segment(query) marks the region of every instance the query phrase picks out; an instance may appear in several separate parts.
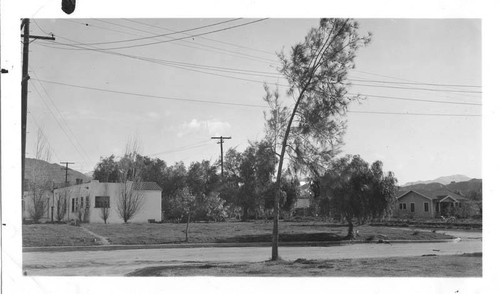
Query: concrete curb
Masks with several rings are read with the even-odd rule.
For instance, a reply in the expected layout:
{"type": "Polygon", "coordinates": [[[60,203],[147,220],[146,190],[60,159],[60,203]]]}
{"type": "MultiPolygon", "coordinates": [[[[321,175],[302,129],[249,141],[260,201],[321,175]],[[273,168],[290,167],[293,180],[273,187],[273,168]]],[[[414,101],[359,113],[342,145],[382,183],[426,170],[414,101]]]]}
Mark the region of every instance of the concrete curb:
{"type": "MultiPolygon", "coordinates": [[[[58,252],[81,251],[98,251],[121,250],[144,249],[163,249],[186,248],[196,248],[239,247],[270,247],[272,242],[252,242],[250,243],[184,243],[162,244],[156,244],[118,245],[105,245],[83,246],[58,246],[36,247],[23,247],[23,252],[58,252]]],[[[320,247],[339,246],[357,244],[382,244],[415,243],[434,243],[455,242],[459,242],[461,238],[456,238],[452,239],[420,240],[387,240],[381,241],[377,240],[369,241],[363,240],[341,241],[323,241],[313,242],[309,241],[297,242],[281,242],[279,246],[286,247],[320,247]]]]}

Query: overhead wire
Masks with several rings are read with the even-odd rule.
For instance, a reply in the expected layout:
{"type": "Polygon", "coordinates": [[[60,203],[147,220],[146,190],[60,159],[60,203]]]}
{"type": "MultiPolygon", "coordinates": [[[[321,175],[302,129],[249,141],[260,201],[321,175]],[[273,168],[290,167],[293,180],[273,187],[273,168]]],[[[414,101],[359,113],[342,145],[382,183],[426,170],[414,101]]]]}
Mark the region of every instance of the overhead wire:
{"type": "MultiPolygon", "coordinates": [[[[227,55],[254,61],[268,64],[270,63],[274,64],[277,60],[274,60],[257,56],[229,50],[222,48],[185,40],[181,40],[180,42],[171,43],[175,45],[199,50],[209,51],[219,53],[223,53],[227,55]],[[186,44],[193,44],[196,46],[190,45],[186,44]]],[[[107,23],[122,27],[150,34],[154,34],[153,33],[132,27],[122,25],[111,22],[105,22],[107,23]]],[[[65,48],[65,50],[69,50],[74,51],[88,50],[88,48],[65,48]]],[[[95,27],[103,29],[107,28],[91,25],[91,27],[95,27]]],[[[129,33],[129,34],[137,36],[142,36],[137,34],[129,33]]],[[[83,25],[89,25],[85,23],[81,23],[75,22],[83,25]]],[[[85,43],[76,42],[83,45],[85,45],[85,43]]],[[[120,31],[118,32],[128,33],[124,31],[120,31]]]]}
{"type": "MultiPolygon", "coordinates": [[[[59,127],[63,132],[71,144],[79,154],[84,161],[88,164],[90,164],[90,161],[88,155],[85,151],[81,146],[81,144],[76,138],[75,134],[72,132],[67,123],[65,125],[67,128],[67,130],[65,129],[59,120],[54,113],[52,109],[45,101],[37,86],[33,83],[32,85],[39,96],[41,100],[49,111],[49,112],[56,122],[59,127]],[[71,132],[75,141],[80,145],[80,148],[77,147],[71,138],[67,131],[71,132]]],[[[53,102],[47,92],[41,83],[40,85],[49,99],[51,100],[53,105],[55,104],[53,102]]],[[[64,118],[58,109],[55,107],[56,111],[59,111],[59,115],[64,122],[64,118]]],[[[36,79],[30,79],[38,81],[38,79],[34,78],[36,79]]]]}
{"type": "MultiPolygon", "coordinates": [[[[111,44],[129,42],[133,42],[141,40],[145,40],[155,38],[168,36],[177,34],[181,34],[187,32],[201,29],[205,28],[219,25],[240,20],[243,18],[234,18],[236,19],[232,19],[207,25],[197,27],[168,33],[162,34],[157,34],[150,36],[138,38],[128,39],[119,40],[102,42],[87,43],[87,45],[98,45],[111,44]]],[[[97,20],[99,21],[107,23],[113,24],[112,22],[102,21],[104,20],[97,20]]]]}
{"type": "Polygon", "coordinates": [[[48,146],[51,151],[51,154],[53,154],[57,161],[60,161],[59,157],[58,157],[56,152],[54,148],[51,146],[50,141],[48,137],[45,133],[43,129],[36,119],[35,116],[30,113],[28,109],[28,115],[30,116],[40,132],[45,139],[48,146]]]}
{"type": "MultiPolygon", "coordinates": [[[[90,161],[90,157],[88,155],[88,154],[81,143],[78,139],[78,138],[71,128],[60,110],[53,100],[44,86],[40,82],[40,85],[46,96],[49,100],[49,101],[58,114],[60,118],[64,123],[64,125],[69,132],[73,137],[76,143],[84,155],[85,156],[85,160],[89,165],[90,161]]],[[[32,72],[36,79],[38,76],[36,72],[30,67],[31,72],[32,72]]]]}
{"type": "MultiPolygon", "coordinates": [[[[213,104],[227,105],[248,107],[259,108],[266,108],[269,106],[263,105],[253,104],[249,104],[226,102],[209,100],[193,99],[186,99],[155,95],[144,94],[113,90],[98,88],[65,83],[45,80],[37,80],[42,82],[55,84],[72,87],[91,90],[106,92],[111,93],[152,98],[160,99],[181,101],[186,102],[193,102],[213,104]]],[[[482,115],[458,114],[433,114],[417,113],[419,114],[411,113],[392,113],[388,112],[385,114],[396,114],[419,115],[424,115],[455,116],[480,116],[482,115]]],[[[349,111],[355,113],[367,113],[382,114],[385,112],[371,112],[349,111]]],[[[437,102],[436,100],[431,102],[437,102]]]]}
{"type": "Polygon", "coordinates": [[[141,44],[122,46],[107,48],[102,48],[99,50],[112,50],[125,49],[141,47],[159,44],[172,42],[186,39],[194,37],[206,35],[224,31],[245,26],[266,20],[268,18],[262,18],[264,19],[260,19],[241,24],[223,28],[215,30],[202,33],[196,34],[189,36],[182,37],[165,40],[141,44]]]}
{"type": "MultiPolygon", "coordinates": [[[[276,53],[270,51],[254,48],[233,43],[214,39],[201,36],[198,38],[202,39],[222,44],[232,46],[237,48],[249,50],[257,52],[263,53],[274,56],[276,55],[276,53]]],[[[155,25],[149,24],[135,20],[128,19],[124,19],[124,20],[135,23],[150,27],[156,28],[172,32],[176,32],[175,31],[164,27],[155,25]]]]}

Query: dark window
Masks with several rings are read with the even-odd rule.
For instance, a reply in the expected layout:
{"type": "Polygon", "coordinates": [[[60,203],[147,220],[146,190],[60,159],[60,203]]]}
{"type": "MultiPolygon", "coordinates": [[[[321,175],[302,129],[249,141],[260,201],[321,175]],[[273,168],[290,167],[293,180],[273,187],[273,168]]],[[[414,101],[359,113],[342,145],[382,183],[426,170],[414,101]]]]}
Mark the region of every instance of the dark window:
{"type": "Polygon", "coordinates": [[[461,209],[462,206],[462,203],[460,202],[459,201],[458,205],[461,209]]]}
{"type": "Polygon", "coordinates": [[[424,204],[424,211],[427,212],[429,211],[429,204],[430,203],[426,202],[424,204]]]}
{"type": "Polygon", "coordinates": [[[399,209],[402,210],[403,208],[403,206],[401,202],[399,205],[399,209]]]}
{"type": "Polygon", "coordinates": [[[110,197],[108,196],[95,196],[95,208],[109,208],[110,206],[110,197]]]}
{"type": "Polygon", "coordinates": [[[403,209],[406,210],[407,209],[406,204],[407,203],[403,203],[403,209]]]}
{"type": "Polygon", "coordinates": [[[71,211],[71,212],[75,212],[75,198],[72,198],[71,211]]]}
{"type": "Polygon", "coordinates": [[[410,203],[410,210],[411,212],[415,212],[415,203],[410,203]]]}
{"type": "Polygon", "coordinates": [[[86,200],[85,198],[86,202],[86,206],[84,207],[89,208],[90,207],[90,203],[89,196],[86,196],[86,200]]]}

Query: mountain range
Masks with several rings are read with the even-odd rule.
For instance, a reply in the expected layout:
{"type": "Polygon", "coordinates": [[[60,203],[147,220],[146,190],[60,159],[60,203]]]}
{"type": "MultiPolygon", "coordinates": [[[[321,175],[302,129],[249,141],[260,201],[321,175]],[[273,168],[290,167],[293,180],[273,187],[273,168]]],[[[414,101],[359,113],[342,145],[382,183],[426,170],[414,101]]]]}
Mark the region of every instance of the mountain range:
{"type": "Polygon", "coordinates": [[[420,184],[439,183],[445,185],[447,185],[453,182],[462,182],[471,180],[472,179],[464,175],[462,175],[456,174],[458,175],[445,176],[437,178],[433,180],[411,182],[409,182],[403,185],[403,187],[415,185],[420,184]]]}

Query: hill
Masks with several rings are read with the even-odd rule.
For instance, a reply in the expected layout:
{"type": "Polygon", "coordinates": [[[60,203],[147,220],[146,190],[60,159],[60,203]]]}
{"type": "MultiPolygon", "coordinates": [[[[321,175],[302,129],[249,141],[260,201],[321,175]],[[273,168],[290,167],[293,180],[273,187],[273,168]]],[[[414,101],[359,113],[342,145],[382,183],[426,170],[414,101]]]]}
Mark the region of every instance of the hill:
{"type": "Polygon", "coordinates": [[[437,178],[433,180],[422,181],[410,182],[407,183],[403,186],[411,186],[419,184],[423,184],[438,183],[445,185],[447,185],[453,182],[462,182],[471,180],[472,179],[464,175],[460,175],[456,174],[458,175],[445,176],[437,178]]]}
{"type": "MultiPolygon", "coordinates": [[[[65,167],[58,164],[46,162],[46,161],[35,159],[30,158],[26,158],[25,162],[26,166],[25,179],[30,182],[32,176],[30,172],[36,165],[45,173],[48,180],[52,181],[57,184],[62,184],[65,180],[65,167]]],[[[75,184],[77,179],[82,179],[84,183],[90,181],[92,178],[84,174],[70,168],[68,168],[68,182],[71,184],[75,184]]]]}

